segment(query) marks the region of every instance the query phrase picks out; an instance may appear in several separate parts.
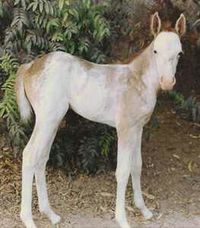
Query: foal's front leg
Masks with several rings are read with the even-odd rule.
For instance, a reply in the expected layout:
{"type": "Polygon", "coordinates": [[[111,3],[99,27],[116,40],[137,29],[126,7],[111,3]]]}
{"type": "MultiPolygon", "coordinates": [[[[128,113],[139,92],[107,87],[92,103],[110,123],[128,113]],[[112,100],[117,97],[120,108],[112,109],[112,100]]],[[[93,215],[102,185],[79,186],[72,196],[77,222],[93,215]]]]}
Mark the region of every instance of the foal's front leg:
{"type": "Polygon", "coordinates": [[[116,173],[117,185],[117,189],[116,208],[115,217],[121,228],[130,228],[130,227],[127,221],[125,209],[125,197],[126,189],[131,170],[132,158],[134,151],[135,145],[137,145],[136,140],[138,139],[137,137],[138,131],[137,127],[132,127],[134,128],[122,131],[119,129],[117,129],[118,137],[118,144],[117,165],[116,173]]]}
{"type": "Polygon", "coordinates": [[[142,195],[140,179],[141,179],[142,162],[141,149],[141,145],[142,133],[143,129],[144,128],[140,127],[136,136],[137,138],[135,146],[134,151],[132,158],[131,171],[132,182],[134,193],[134,200],[136,207],[140,209],[141,211],[141,212],[145,218],[146,219],[150,219],[153,215],[151,211],[147,208],[144,202],[143,196],[142,195]]]}

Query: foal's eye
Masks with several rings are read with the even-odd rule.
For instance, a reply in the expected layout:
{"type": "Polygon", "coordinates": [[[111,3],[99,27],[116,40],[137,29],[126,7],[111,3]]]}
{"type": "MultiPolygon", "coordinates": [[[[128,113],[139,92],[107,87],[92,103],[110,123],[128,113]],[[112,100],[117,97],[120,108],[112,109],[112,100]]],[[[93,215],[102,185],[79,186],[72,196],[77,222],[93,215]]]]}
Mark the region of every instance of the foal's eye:
{"type": "Polygon", "coordinates": [[[183,54],[183,52],[179,52],[178,55],[178,57],[181,57],[183,54]]]}
{"type": "Polygon", "coordinates": [[[155,50],[154,49],[154,53],[157,54],[157,51],[155,50]]]}

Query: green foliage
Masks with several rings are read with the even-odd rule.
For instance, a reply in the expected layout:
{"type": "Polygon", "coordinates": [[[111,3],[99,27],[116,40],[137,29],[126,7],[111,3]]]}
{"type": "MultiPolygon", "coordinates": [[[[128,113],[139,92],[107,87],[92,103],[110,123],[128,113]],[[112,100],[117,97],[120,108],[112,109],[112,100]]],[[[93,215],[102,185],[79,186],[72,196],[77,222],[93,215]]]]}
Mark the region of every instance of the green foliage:
{"type": "Polygon", "coordinates": [[[96,171],[97,167],[98,167],[97,162],[98,154],[99,156],[97,148],[98,142],[97,138],[93,137],[83,137],[80,142],[80,145],[78,149],[78,155],[80,158],[80,165],[83,169],[84,170],[89,173],[96,171]]]}
{"type": "Polygon", "coordinates": [[[1,59],[0,57],[0,68],[7,74],[14,74],[18,68],[19,66],[19,64],[16,58],[12,58],[11,56],[6,53],[5,53],[1,59]]]}
{"type": "MultiPolygon", "coordinates": [[[[105,56],[102,51],[102,42],[109,36],[110,32],[108,24],[103,16],[103,11],[105,10],[105,6],[101,5],[101,7],[97,5],[93,4],[91,0],[75,1],[65,1],[61,0],[57,1],[37,0],[32,1],[26,0],[16,0],[13,5],[12,12],[12,22],[7,28],[4,35],[4,48],[7,52],[11,53],[20,58],[20,62],[25,62],[30,60],[30,55],[33,57],[44,52],[47,52],[61,50],[77,55],[96,62],[102,62],[105,60],[105,56]],[[22,56],[18,56],[20,52],[22,56]]],[[[7,10],[3,8],[3,12],[7,10]]]]}
{"type": "Polygon", "coordinates": [[[64,167],[68,173],[72,173],[76,170],[82,171],[88,173],[93,173],[97,171],[102,170],[108,169],[114,165],[116,160],[115,154],[116,150],[116,131],[112,128],[102,124],[98,124],[87,120],[81,117],[77,118],[77,114],[76,114],[71,111],[66,115],[67,128],[63,128],[59,131],[52,149],[50,159],[51,164],[57,167],[64,167]]]}
{"type": "Polygon", "coordinates": [[[200,101],[198,101],[196,97],[191,96],[189,97],[187,98],[189,99],[186,99],[182,107],[182,108],[186,113],[187,117],[194,122],[200,123],[200,101]]]}
{"type": "Polygon", "coordinates": [[[180,93],[174,90],[172,91],[171,91],[168,93],[170,98],[175,102],[175,104],[182,107],[185,101],[185,99],[183,95],[183,94],[180,93]]]}
{"type": "Polygon", "coordinates": [[[114,131],[110,131],[110,129],[109,128],[105,128],[105,129],[102,133],[99,140],[99,145],[101,149],[101,154],[104,156],[108,157],[109,154],[112,146],[115,140],[116,140],[116,136],[114,131]]]}
{"type": "Polygon", "coordinates": [[[148,1],[122,0],[109,0],[109,6],[108,6],[105,14],[111,26],[111,31],[112,35],[109,40],[109,45],[108,55],[118,55],[115,57],[122,59],[123,62],[125,58],[129,58],[135,53],[144,47],[151,39],[149,31],[149,19],[150,15],[156,8],[156,0],[153,5],[148,3],[148,1]],[[118,52],[116,54],[114,49],[117,48],[118,52]],[[113,48],[114,52],[111,52],[113,48]]]}
{"type": "Polygon", "coordinates": [[[19,119],[19,115],[16,102],[15,93],[14,91],[16,70],[18,68],[19,64],[17,60],[18,59],[13,58],[7,54],[5,54],[0,60],[0,67],[8,76],[7,80],[4,83],[0,89],[4,92],[4,96],[0,103],[0,117],[4,119],[6,119],[7,127],[9,129],[9,133],[14,142],[14,144],[19,146],[20,145],[24,144],[24,140],[26,139],[25,128],[20,122],[19,119]]]}
{"type": "MultiPolygon", "coordinates": [[[[1,20],[0,24],[3,29],[0,32],[0,40],[4,55],[0,60],[1,80],[3,83],[2,89],[3,95],[0,105],[0,116],[6,120],[11,138],[18,146],[22,145],[26,140],[26,128],[20,121],[20,119],[16,104],[14,86],[16,73],[19,63],[29,62],[37,56],[49,52],[61,50],[84,58],[98,63],[104,62],[106,57],[103,51],[103,45],[106,39],[110,34],[110,30],[109,25],[104,16],[106,4],[96,4],[91,0],[76,1],[68,0],[32,0],[16,0],[12,1],[8,0],[0,0],[0,14],[1,20]]],[[[77,167],[89,173],[97,170],[97,166],[96,160],[101,154],[98,140],[101,138],[102,154],[108,154],[110,150],[112,140],[105,138],[109,137],[107,132],[104,140],[102,134],[86,135],[82,132],[74,141],[74,135],[70,135],[70,129],[73,131],[71,127],[68,132],[62,131],[53,147],[51,155],[51,161],[58,166],[66,167],[70,168],[77,167]]],[[[82,128],[78,116],[76,120],[77,124],[74,128],[82,128]]]]}
{"type": "Polygon", "coordinates": [[[171,91],[170,93],[169,91],[169,97],[175,102],[177,111],[182,115],[182,117],[186,118],[194,122],[200,123],[200,103],[199,99],[196,98],[198,97],[190,96],[186,99],[185,98],[181,93],[175,91],[171,91]]]}

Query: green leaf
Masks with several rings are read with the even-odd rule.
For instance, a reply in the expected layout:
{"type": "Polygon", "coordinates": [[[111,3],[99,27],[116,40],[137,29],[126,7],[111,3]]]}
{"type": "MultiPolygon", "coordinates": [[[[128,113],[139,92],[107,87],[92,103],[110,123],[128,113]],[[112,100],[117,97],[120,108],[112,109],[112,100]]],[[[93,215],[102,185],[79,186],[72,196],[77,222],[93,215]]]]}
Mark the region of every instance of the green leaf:
{"type": "Polygon", "coordinates": [[[64,6],[65,0],[59,0],[58,6],[59,4],[59,10],[62,10],[64,6]]]}
{"type": "Polygon", "coordinates": [[[44,4],[43,0],[40,0],[39,3],[39,9],[40,13],[42,13],[44,8],[44,4]]]}

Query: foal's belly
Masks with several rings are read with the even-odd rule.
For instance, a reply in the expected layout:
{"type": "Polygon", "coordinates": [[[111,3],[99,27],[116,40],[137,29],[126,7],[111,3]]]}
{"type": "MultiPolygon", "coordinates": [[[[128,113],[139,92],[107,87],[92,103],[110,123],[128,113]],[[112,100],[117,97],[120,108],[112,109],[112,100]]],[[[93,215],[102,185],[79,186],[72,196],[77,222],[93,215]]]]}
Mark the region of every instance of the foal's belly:
{"type": "Polygon", "coordinates": [[[92,80],[88,79],[84,81],[79,78],[79,81],[75,81],[70,83],[70,99],[69,103],[71,108],[77,113],[85,118],[95,122],[104,123],[114,127],[115,126],[115,122],[116,104],[113,96],[111,91],[107,88],[106,89],[105,83],[102,82],[104,81],[92,80]]]}

